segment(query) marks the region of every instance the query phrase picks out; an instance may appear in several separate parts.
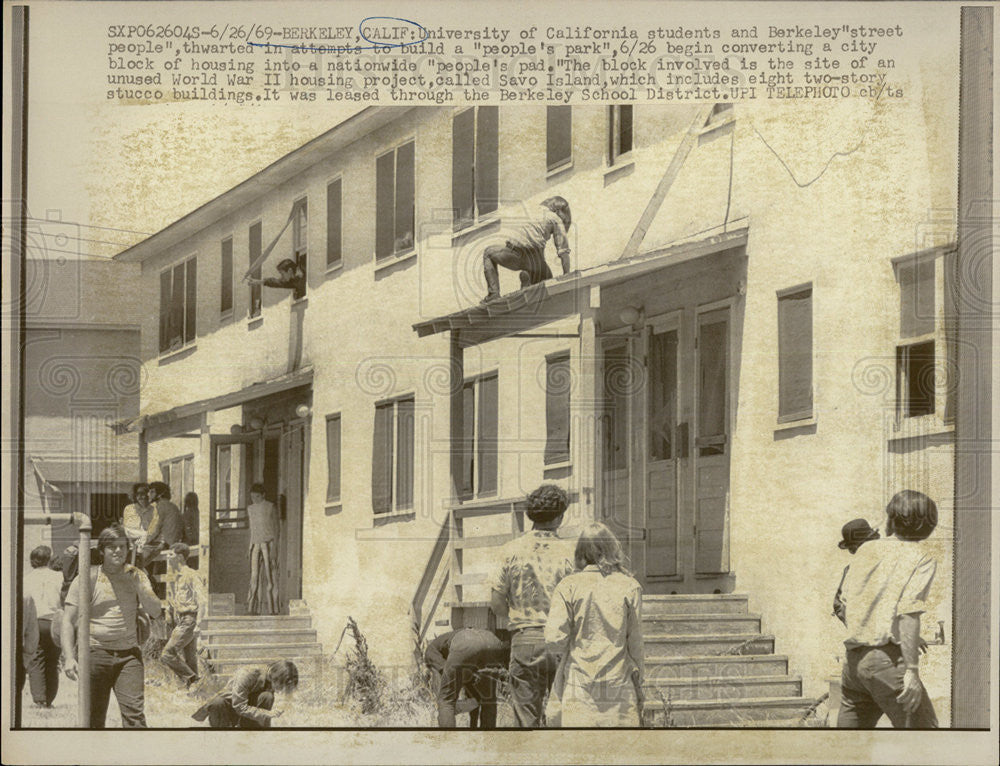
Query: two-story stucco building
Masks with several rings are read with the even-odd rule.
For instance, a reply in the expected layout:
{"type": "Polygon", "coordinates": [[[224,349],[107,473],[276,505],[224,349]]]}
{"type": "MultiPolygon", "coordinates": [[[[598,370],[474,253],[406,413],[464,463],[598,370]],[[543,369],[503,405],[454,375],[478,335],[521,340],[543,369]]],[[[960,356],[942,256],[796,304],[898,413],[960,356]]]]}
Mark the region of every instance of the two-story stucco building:
{"type": "MultiPolygon", "coordinates": [[[[837,548],[842,523],[861,515],[880,525],[885,502],[902,487],[924,490],[939,502],[942,523],[931,541],[942,560],[927,639],[949,614],[953,443],[946,268],[955,237],[953,220],[933,213],[955,205],[955,139],[952,115],[929,115],[918,96],[898,101],[554,107],[377,107],[364,110],[118,256],[141,265],[140,294],[150,310],[141,323],[141,353],[147,376],[135,429],[146,476],[166,478],[201,497],[201,557],[211,591],[239,617],[248,583],[248,484],[260,480],[280,510],[279,587],[284,612],[305,602],[322,641],[333,643],[349,615],[359,621],[377,661],[404,665],[419,641],[452,626],[485,620],[486,580],[497,546],[524,527],[519,501],[543,480],[561,484],[573,497],[565,532],[591,518],[605,520],[621,536],[647,595],[692,594],[691,611],[715,594],[744,594],[751,613],[743,623],[705,630],[701,645],[666,636],[652,654],[724,654],[729,644],[784,653],[798,693],[817,696],[838,668],[843,628],[828,612],[847,555],[837,548]],[[517,274],[502,272],[504,299],[483,307],[482,249],[551,195],[565,196],[573,209],[571,273],[516,293],[517,274]],[[305,295],[242,280],[251,268],[268,277],[282,258],[295,259],[306,273],[305,295]]],[[[947,646],[931,646],[928,687],[947,721],[947,646]]],[[[921,83],[926,103],[949,104],[938,82],[921,83]]]]}

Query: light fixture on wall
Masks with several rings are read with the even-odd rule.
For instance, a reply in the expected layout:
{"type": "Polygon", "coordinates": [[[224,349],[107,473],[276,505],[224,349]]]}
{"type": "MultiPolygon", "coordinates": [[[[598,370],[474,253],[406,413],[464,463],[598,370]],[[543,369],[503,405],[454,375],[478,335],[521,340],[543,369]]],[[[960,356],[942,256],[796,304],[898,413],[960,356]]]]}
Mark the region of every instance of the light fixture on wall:
{"type": "Polygon", "coordinates": [[[304,418],[308,417],[311,413],[311,407],[304,403],[297,406],[295,410],[296,416],[300,418],[304,418]]]}
{"type": "Polygon", "coordinates": [[[264,419],[258,416],[253,416],[255,417],[251,417],[248,423],[249,430],[260,430],[264,427],[265,423],[264,419]]]}
{"type": "Polygon", "coordinates": [[[644,321],[645,315],[643,307],[626,306],[620,311],[619,316],[620,320],[625,324],[629,326],[634,330],[638,330],[644,321]]]}

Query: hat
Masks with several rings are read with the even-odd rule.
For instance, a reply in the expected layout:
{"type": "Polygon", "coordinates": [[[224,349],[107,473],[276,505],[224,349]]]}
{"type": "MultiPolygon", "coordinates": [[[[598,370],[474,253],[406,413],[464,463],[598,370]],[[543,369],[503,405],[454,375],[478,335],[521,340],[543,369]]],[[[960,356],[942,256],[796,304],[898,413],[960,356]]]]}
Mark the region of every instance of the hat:
{"type": "Polygon", "coordinates": [[[873,530],[865,519],[859,518],[850,521],[842,527],[842,540],[838,543],[838,547],[842,549],[846,549],[850,547],[856,547],[869,540],[876,539],[880,536],[877,530],[873,530]]]}

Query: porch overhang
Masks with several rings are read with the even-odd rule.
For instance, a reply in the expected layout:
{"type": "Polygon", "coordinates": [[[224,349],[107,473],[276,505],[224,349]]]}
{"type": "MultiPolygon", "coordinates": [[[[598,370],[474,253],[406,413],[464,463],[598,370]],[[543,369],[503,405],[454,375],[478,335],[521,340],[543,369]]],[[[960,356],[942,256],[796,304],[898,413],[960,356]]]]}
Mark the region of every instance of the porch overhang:
{"type": "Polygon", "coordinates": [[[678,242],[626,259],[622,259],[551,279],[485,305],[479,305],[412,325],[419,338],[447,331],[453,332],[453,340],[463,347],[475,346],[497,338],[508,337],[578,313],[581,307],[589,306],[589,291],[592,286],[606,287],[641,277],[656,271],[712,254],[746,247],[749,227],[745,224],[738,228],[705,237],[678,242]]]}
{"type": "Polygon", "coordinates": [[[117,433],[140,432],[150,428],[167,424],[191,416],[239,405],[246,402],[312,383],[314,369],[310,366],[269,380],[256,382],[239,390],[178,406],[158,412],[143,414],[136,418],[120,421],[113,426],[117,433]]]}

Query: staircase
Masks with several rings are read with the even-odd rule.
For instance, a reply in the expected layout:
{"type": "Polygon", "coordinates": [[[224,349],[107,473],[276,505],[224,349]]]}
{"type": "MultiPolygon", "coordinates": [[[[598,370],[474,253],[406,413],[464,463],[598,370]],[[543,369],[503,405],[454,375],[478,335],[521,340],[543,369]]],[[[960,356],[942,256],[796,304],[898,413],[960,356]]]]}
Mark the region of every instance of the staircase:
{"type": "Polygon", "coordinates": [[[788,657],[774,654],[774,636],[760,634],[761,617],[748,612],[748,596],[729,594],[705,595],[643,595],[643,624],[645,644],[646,723],[653,726],[693,727],[744,726],[796,726],[815,701],[802,696],[801,678],[788,675],[788,657]]]}
{"type": "Polygon", "coordinates": [[[220,680],[227,681],[240,666],[262,667],[280,659],[290,659],[296,663],[301,677],[316,677],[319,673],[322,655],[322,646],[317,640],[316,630],[312,628],[310,615],[303,602],[291,602],[289,615],[235,615],[235,600],[233,594],[211,594],[209,615],[204,620],[200,642],[206,653],[206,660],[220,680]]]}

